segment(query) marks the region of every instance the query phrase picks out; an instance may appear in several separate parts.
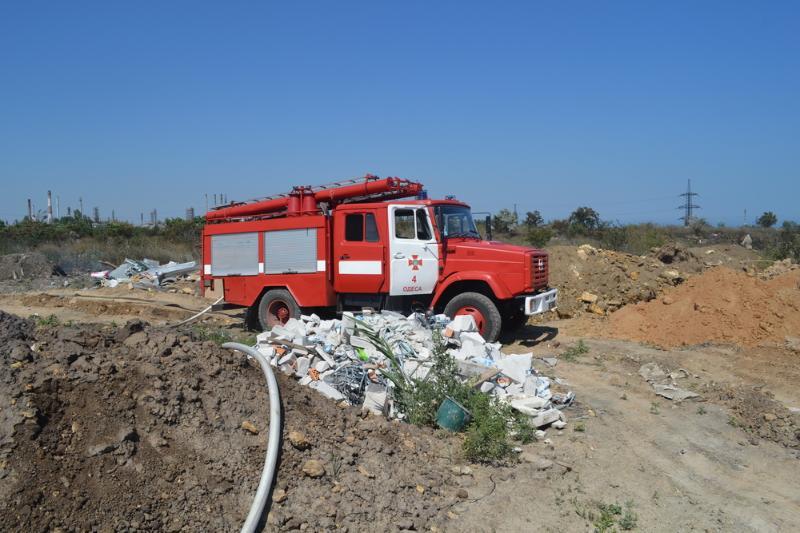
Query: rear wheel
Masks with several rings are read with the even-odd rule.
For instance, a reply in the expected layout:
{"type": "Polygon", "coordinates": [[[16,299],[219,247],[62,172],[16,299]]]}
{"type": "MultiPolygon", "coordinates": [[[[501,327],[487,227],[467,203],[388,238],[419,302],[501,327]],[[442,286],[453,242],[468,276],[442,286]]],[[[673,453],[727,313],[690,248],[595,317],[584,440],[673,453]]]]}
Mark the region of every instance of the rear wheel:
{"type": "Polygon", "coordinates": [[[500,334],[502,323],[501,315],[495,303],[488,297],[480,293],[472,292],[466,292],[453,297],[445,307],[444,313],[451,318],[458,315],[469,315],[473,317],[480,333],[487,342],[494,342],[500,334]]]}
{"type": "Polygon", "coordinates": [[[262,330],[266,330],[278,325],[283,325],[291,318],[299,318],[301,313],[300,309],[293,297],[286,289],[274,289],[266,292],[262,297],[259,303],[258,312],[258,320],[262,330]]]}

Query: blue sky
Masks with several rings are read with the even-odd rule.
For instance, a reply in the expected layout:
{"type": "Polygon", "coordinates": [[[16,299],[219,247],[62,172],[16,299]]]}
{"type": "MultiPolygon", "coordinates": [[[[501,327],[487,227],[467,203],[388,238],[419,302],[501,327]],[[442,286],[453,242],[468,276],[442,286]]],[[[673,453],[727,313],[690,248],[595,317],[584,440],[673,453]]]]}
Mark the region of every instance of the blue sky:
{"type": "Polygon", "coordinates": [[[519,211],[539,209],[547,219],[565,217],[575,206],[591,205],[608,220],[674,222],[688,177],[699,194],[700,214],[713,223],[737,224],[768,209],[785,219],[800,220],[800,2],[372,2],[2,2],[0,16],[0,219],[22,218],[28,196],[43,207],[47,188],[60,197],[63,212],[83,197],[86,211],[100,205],[102,215],[136,220],[155,207],[161,216],[181,216],[188,205],[204,211],[204,193],[226,193],[232,200],[283,192],[296,184],[316,184],[371,173],[419,179],[434,197],[452,193],[481,211],[517,205],[519,211]]]}

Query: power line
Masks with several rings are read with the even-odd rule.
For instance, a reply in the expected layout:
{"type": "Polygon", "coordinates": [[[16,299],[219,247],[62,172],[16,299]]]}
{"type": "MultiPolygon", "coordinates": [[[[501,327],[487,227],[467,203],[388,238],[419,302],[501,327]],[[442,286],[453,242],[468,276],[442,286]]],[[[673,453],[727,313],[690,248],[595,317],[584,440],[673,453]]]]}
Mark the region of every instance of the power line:
{"type": "Polygon", "coordinates": [[[676,207],[679,209],[683,209],[685,213],[684,216],[678,218],[683,220],[685,226],[689,226],[694,221],[693,210],[701,207],[693,203],[693,196],[699,196],[699,194],[691,191],[691,180],[687,180],[687,192],[678,195],[686,198],[684,205],[676,207]]]}

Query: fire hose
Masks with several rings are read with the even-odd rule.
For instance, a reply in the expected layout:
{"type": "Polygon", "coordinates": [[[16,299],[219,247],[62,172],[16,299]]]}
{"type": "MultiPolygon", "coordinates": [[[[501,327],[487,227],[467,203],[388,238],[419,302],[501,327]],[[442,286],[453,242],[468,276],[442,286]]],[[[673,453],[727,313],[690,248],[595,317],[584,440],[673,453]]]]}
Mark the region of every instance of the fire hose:
{"type": "Polygon", "coordinates": [[[254,348],[235,342],[223,343],[222,347],[239,351],[253,357],[261,367],[267,382],[270,412],[268,440],[266,458],[256,493],[253,502],[241,531],[243,533],[254,533],[258,525],[264,510],[275,473],[276,466],[281,439],[281,418],[280,399],[277,381],[270,364],[266,357],[254,348]]]}

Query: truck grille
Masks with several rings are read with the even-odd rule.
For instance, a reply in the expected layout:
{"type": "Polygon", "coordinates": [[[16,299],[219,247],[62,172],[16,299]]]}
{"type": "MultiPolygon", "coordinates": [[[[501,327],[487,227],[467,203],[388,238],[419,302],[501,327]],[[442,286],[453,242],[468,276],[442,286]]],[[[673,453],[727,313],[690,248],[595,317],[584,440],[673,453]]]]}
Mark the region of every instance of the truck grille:
{"type": "Polygon", "coordinates": [[[531,266],[532,288],[536,290],[547,287],[549,270],[548,255],[545,251],[541,253],[535,253],[531,255],[531,266]]]}

